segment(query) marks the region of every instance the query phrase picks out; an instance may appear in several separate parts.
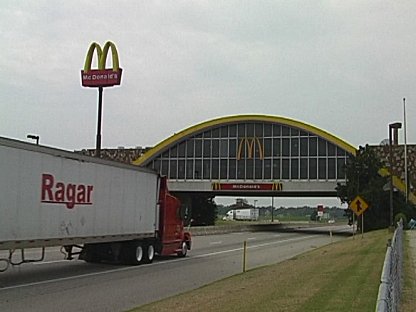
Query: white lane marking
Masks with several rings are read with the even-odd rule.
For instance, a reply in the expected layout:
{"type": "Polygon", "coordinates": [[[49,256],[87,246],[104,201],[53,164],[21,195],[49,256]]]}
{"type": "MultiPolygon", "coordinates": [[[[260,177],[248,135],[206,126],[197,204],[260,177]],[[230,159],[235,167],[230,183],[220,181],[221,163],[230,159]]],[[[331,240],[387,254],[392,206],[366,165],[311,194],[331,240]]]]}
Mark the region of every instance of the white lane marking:
{"type": "Polygon", "coordinates": [[[254,237],[250,237],[246,239],[249,241],[251,240],[255,240],[258,238],[254,237]]]}
{"type": "MultiPolygon", "coordinates": [[[[240,251],[244,248],[243,247],[232,249],[221,251],[215,252],[184,258],[175,259],[164,262],[158,262],[151,264],[142,265],[138,267],[134,266],[131,266],[105,271],[76,275],[62,278],[58,278],[47,280],[11,286],[0,288],[0,292],[2,291],[20,288],[47,284],[55,282],[74,280],[80,278],[102,275],[130,270],[141,268],[151,265],[153,266],[167,264],[175,262],[183,261],[187,261],[198,258],[204,258],[222,254],[230,253],[240,251]]],[[[301,237],[272,242],[249,246],[246,248],[250,249],[279,244],[291,241],[305,240],[309,238],[318,237],[315,235],[301,237]]]]}
{"type": "MultiPolygon", "coordinates": [[[[251,249],[274,245],[291,241],[295,241],[307,239],[314,237],[318,237],[315,235],[309,235],[311,236],[306,236],[299,238],[293,238],[279,241],[275,242],[264,243],[255,245],[250,245],[246,247],[249,249],[251,249]]],[[[221,251],[215,252],[199,255],[194,256],[188,259],[199,258],[203,258],[217,255],[222,254],[234,252],[243,250],[243,246],[239,248],[232,249],[221,251]]]]}
{"type": "Polygon", "coordinates": [[[65,259],[63,260],[58,260],[50,261],[34,262],[31,264],[36,265],[48,264],[55,263],[66,262],[70,260],[65,260],[65,259]]]}
{"type": "Polygon", "coordinates": [[[213,242],[210,242],[210,245],[218,245],[222,244],[222,241],[217,241],[213,242]]]}

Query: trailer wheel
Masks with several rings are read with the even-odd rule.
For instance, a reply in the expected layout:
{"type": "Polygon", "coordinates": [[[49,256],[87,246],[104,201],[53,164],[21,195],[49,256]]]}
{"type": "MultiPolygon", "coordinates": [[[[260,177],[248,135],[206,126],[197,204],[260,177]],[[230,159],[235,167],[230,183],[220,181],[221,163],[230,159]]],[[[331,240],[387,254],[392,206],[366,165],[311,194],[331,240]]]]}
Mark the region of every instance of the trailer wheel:
{"type": "Polygon", "coordinates": [[[151,243],[147,246],[146,250],[145,259],[144,258],[145,263],[152,263],[155,255],[155,251],[154,247],[152,243],[151,243]]]}
{"type": "Polygon", "coordinates": [[[187,255],[188,247],[186,242],[184,240],[181,245],[181,247],[180,251],[177,252],[177,255],[180,257],[185,257],[187,255]]]}
{"type": "Polygon", "coordinates": [[[128,257],[127,258],[127,262],[132,265],[138,265],[142,263],[144,259],[144,252],[142,244],[139,242],[132,242],[126,246],[127,248],[127,253],[128,257]]]}

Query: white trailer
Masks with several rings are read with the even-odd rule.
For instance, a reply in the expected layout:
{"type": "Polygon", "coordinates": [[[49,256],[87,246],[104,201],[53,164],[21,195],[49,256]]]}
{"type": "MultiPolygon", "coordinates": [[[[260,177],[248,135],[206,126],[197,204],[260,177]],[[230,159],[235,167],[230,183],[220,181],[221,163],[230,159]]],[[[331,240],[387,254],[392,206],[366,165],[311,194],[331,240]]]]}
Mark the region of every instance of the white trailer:
{"type": "Polygon", "coordinates": [[[44,248],[48,246],[64,246],[70,260],[75,252],[71,251],[74,246],[82,248],[84,253],[83,259],[87,261],[102,261],[101,253],[113,253],[128,260],[132,263],[138,264],[143,261],[152,262],[154,251],[165,254],[174,249],[179,254],[186,254],[185,248],[190,248],[190,234],[183,232],[183,220],[175,220],[182,229],[181,241],[178,247],[170,241],[171,249],[164,249],[162,238],[160,219],[167,219],[159,215],[171,209],[180,209],[179,201],[167,193],[161,193],[162,186],[159,175],[148,169],[82,155],[75,153],[26,143],[0,137],[0,250],[9,250],[9,256],[0,260],[0,271],[7,269],[9,265],[36,261],[25,259],[24,248],[42,247],[41,261],[44,255],[44,248]],[[13,260],[13,252],[18,249],[22,250],[20,261],[13,260]],[[169,201],[171,208],[165,202],[166,196],[173,198],[169,201]]]}
{"type": "Polygon", "coordinates": [[[225,218],[228,220],[238,220],[257,221],[259,218],[259,210],[254,208],[249,208],[245,209],[234,209],[227,212],[225,218]]]}

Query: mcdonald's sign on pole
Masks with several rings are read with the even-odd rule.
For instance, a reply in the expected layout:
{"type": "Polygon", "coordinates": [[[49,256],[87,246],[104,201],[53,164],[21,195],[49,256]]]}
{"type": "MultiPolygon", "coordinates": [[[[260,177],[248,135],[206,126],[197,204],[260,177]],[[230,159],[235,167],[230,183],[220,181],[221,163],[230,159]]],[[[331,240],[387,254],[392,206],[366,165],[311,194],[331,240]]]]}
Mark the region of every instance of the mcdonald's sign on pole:
{"type": "Polygon", "coordinates": [[[81,73],[82,86],[87,87],[109,87],[122,84],[121,83],[122,68],[119,67],[119,62],[118,53],[116,47],[112,42],[109,41],[105,43],[103,50],[98,43],[94,42],[90,45],[85,61],[84,68],[81,73]],[[105,68],[106,64],[107,56],[110,48],[111,48],[112,62],[112,68],[108,69],[105,68]],[[92,59],[93,59],[94,51],[96,51],[98,65],[98,69],[91,69],[92,59]]]}
{"type": "Polygon", "coordinates": [[[96,157],[100,157],[101,153],[101,129],[102,109],[103,87],[111,87],[116,85],[120,85],[121,81],[122,70],[119,66],[119,62],[118,53],[116,47],[112,42],[109,41],[105,43],[103,50],[98,43],[94,42],[89,47],[85,61],[83,70],[81,70],[81,79],[83,87],[98,87],[98,119],[97,124],[96,147],[96,157]],[[109,49],[111,49],[112,61],[112,67],[110,70],[105,68],[109,49]],[[96,52],[98,65],[98,69],[91,69],[92,61],[95,50],[96,52]]]}

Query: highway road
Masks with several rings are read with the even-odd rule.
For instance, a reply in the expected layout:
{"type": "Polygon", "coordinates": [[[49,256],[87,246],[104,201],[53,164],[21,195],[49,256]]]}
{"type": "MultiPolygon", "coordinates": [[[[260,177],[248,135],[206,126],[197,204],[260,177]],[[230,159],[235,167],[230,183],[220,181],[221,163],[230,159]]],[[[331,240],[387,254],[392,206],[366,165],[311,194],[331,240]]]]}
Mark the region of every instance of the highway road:
{"type": "MultiPolygon", "coordinates": [[[[58,248],[47,248],[45,262],[31,263],[9,268],[6,272],[0,274],[0,312],[11,311],[63,311],[123,311],[183,292],[197,288],[212,282],[242,272],[243,242],[247,240],[247,269],[283,261],[304,252],[345,238],[345,236],[330,236],[326,234],[263,232],[243,232],[219,235],[199,236],[193,237],[193,248],[186,258],[169,257],[162,259],[155,259],[154,263],[148,265],[132,266],[109,264],[89,264],[79,260],[68,261],[63,259],[58,248]]],[[[28,255],[37,256],[30,251],[28,255]]],[[[5,253],[0,252],[0,259],[5,253]]]]}

